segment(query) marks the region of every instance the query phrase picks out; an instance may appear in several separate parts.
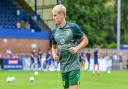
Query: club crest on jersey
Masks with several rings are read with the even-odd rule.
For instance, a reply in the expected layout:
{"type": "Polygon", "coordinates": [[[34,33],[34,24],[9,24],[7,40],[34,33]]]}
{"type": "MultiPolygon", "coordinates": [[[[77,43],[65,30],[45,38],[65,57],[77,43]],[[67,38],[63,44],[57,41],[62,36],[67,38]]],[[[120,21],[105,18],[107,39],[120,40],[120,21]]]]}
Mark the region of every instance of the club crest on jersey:
{"type": "Polygon", "coordinates": [[[63,40],[62,38],[60,41],[61,44],[64,44],[65,42],[64,38],[63,40]]]}
{"type": "Polygon", "coordinates": [[[66,29],[66,33],[65,31],[66,35],[71,35],[72,34],[70,29],[66,29]]]}

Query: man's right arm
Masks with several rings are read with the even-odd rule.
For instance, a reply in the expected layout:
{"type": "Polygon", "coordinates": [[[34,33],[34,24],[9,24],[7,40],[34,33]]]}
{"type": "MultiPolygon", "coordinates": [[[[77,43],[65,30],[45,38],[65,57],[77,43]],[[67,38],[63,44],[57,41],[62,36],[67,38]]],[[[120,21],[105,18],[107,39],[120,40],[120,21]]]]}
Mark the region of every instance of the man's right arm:
{"type": "Polygon", "coordinates": [[[52,45],[52,51],[53,59],[58,62],[59,61],[59,57],[57,53],[58,53],[57,50],[57,46],[56,45],[52,45]]]}

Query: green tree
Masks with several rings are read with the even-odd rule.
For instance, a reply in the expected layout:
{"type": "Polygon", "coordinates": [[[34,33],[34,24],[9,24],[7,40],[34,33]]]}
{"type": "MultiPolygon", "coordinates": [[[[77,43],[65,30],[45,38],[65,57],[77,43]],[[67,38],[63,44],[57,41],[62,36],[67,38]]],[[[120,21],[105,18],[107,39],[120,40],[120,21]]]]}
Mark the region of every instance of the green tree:
{"type": "Polygon", "coordinates": [[[115,10],[115,6],[112,6],[114,3],[111,5],[110,5],[107,3],[114,1],[112,0],[63,0],[63,4],[66,6],[67,10],[67,19],[77,23],[85,33],[87,36],[89,40],[89,44],[88,47],[111,47],[108,45],[115,43],[116,43],[116,39],[115,22],[115,14],[116,16],[115,10]]]}
{"type": "Polygon", "coordinates": [[[121,4],[121,44],[128,44],[128,40],[127,42],[128,38],[128,5],[127,7],[128,3],[128,0],[120,0],[122,1],[121,4]]]}

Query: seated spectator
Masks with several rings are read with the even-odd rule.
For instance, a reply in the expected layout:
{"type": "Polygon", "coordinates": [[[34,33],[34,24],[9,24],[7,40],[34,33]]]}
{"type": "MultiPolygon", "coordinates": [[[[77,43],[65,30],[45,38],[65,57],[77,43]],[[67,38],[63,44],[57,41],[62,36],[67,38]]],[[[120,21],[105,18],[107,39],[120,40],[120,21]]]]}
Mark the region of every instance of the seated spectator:
{"type": "Polygon", "coordinates": [[[19,22],[16,23],[16,27],[19,31],[21,28],[21,23],[19,22]]]}
{"type": "Polygon", "coordinates": [[[28,21],[26,21],[25,25],[25,29],[30,30],[31,28],[29,27],[31,27],[28,21]]]}
{"type": "Polygon", "coordinates": [[[21,21],[20,24],[21,22],[21,29],[25,29],[25,23],[26,25],[25,21],[21,21]]]}
{"type": "Polygon", "coordinates": [[[37,15],[33,16],[33,20],[36,21],[37,21],[37,16],[35,16],[37,15]]]}

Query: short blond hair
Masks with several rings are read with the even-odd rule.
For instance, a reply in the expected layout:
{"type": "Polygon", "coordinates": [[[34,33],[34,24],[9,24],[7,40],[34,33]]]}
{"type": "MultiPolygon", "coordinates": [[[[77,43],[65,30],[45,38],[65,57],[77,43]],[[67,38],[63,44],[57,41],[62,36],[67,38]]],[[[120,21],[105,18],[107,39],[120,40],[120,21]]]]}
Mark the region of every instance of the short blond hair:
{"type": "Polygon", "coordinates": [[[61,4],[59,5],[54,6],[53,10],[52,8],[52,13],[56,12],[61,13],[63,13],[66,18],[66,10],[65,6],[64,6],[61,4]]]}

